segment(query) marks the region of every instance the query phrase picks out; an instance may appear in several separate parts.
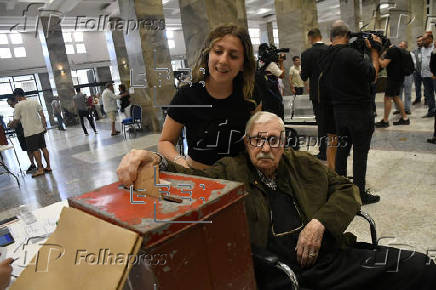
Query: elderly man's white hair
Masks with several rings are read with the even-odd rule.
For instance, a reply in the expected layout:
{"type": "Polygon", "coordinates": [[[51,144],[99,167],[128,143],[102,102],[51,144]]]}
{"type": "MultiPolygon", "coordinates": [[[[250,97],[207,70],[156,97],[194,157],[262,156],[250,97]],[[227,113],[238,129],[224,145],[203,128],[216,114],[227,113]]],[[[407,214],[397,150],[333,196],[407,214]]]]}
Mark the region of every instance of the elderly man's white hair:
{"type": "Polygon", "coordinates": [[[266,123],[272,121],[277,121],[281,127],[281,131],[285,132],[283,131],[285,130],[284,126],[284,123],[282,119],[276,115],[276,114],[264,111],[259,111],[252,116],[247,123],[246,126],[245,132],[246,136],[249,136],[253,126],[256,124],[261,123],[266,123]]]}

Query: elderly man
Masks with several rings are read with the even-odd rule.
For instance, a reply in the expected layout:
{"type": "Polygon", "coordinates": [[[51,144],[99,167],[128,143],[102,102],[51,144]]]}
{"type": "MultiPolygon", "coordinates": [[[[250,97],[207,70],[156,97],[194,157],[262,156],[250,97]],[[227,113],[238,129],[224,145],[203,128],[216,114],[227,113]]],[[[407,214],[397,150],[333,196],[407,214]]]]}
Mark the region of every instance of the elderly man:
{"type": "Polygon", "coordinates": [[[436,267],[433,262],[426,266],[428,259],[424,254],[405,252],[398,253],[398,249],[382,247],[377,251],[348,247],[352,243],[351,234],[342,234],[360,208],[359,190],[345,178],[338,175],[308,153],[284,149],[284,123],[280,118],[270,112],[258,112],[247,123],[245,141],[246,151],[238,156],[222,158],[211,167],[203,170],[185,168],[164,159],[158,154],[142,150],[134,150],[124,157],[117,171],[120,181],[125,185],[131,185],[136,178],[138,166],[142,163],[159,163],[160,167],[172,171],[243,182],[249,195],[244,200],[252,245],[275,253],[284,262],[290,265],[296,273],[302,287],[321,289],[411,289],[434,289],[428,285],[436,285],[436,267]],[[387,272],[398,268],[399,273],[387,272]]]}
{"type": "Polygon", "coordinates": [[[117,102],[116,100],[121,98],[121,96],[118,96],[114,94],[114,90],[113,85],[110,81],[106,85],[106,89],[103,91],[102,96],[104,110],[110,118],[112,131],[111,136],[115,136],[121,133],[115,129],[115,124],[117,116],[118,108],[117,102]]]}

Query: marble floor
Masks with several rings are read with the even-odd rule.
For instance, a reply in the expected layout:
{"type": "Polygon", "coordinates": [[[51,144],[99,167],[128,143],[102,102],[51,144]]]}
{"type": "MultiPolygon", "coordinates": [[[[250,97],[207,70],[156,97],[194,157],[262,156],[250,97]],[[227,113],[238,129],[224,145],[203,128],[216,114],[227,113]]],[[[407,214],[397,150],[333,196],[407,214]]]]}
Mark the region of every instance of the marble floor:
{"type": "MultiPolygon", "coordinates": [[[[393,245],[404,244],[403,248],[419,250],[423,252],[431,249],[434,256],[436,251],[436,145],[426,143],[426,139],[432,137],[434,118],[421,118],[426,112],[424,105],[412,106],[411,126],[392,126],[385,129],[375,129],[368,159],[367,184],[372,192],[381,196],[381,201],[375,204],[364,206],[363,210],[369,213],[377,222],[378,237],[392,237],[382,239],[380,243],[393,245]]],[[[46,139],[54,172],[35,179],[27,174],[20,175],[21,189],[13,178],[0,174],[0,219],[14,215],[18,206],[26,204],[33,208],[42,207],[117,181],[117,177],[115,171],[123,155],[133,148],[144,148],[155,151],[159,134],[138,133],[137,137],[124,140],[122,136],[110,137],[110,125],[105,119],[97,122],[98,135],[85,136],[79,126],[67,129],[64,133],[56,129],[49,130],[46,139]]],[[[348,230],[356,234],[359,240],[370,241],[368,224],[359,218],[355,218],[348,230]]],[[[3,153],[6,162],[13,172],[20,171],[12,150],[3,153]]],[[[316,135],[316,128],[309,126],[295,126],[299,134],[316,135]]],[[[19,159],[24,170],[30,164],[26,155],[16,146],[19,159]]],[[[383,114],[383,95],[377,95],[377,122],[383,114]]],[[[309,151],[317,153],[316,148],[310,146],[309,151]]],[[[352,175],[350,158],[349,175],[352,175]]]]}

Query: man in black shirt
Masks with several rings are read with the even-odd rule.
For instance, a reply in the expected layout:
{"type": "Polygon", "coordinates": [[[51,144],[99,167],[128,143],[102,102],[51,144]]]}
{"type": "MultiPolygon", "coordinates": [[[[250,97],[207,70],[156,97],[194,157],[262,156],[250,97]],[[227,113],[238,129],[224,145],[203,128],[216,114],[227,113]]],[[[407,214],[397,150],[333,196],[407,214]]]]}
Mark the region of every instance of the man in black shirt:
{"type": "MultiPolygon", "coordinates": [[[[353,145],[353,183],[359,187],[361,199],[363,204],[378,202],[381,197],[369,194],[365,187],[365,181],[368,152],[370,148],[370,143],[374,129],[374,123],[370,90],[371,83],[375,81],[379,67],[377,50],[372,48],[369,41],[365,41],[371,52],[371,58],[372,62],[367,59],[357,50],[348,46],[350,31],[343,21],[338,21],[333,24],[330,34],[332,45],[327,52],[321,63],[322,76],[320,80],[320,92],[321,98],[329,98],[333,106],[336,128],[336,133],[339,139],[336,157],[336,172],[340,175],[347,176],[347,158],[353,145]]],[[[380,42],[379,38],[373,35],[373,39],[380,42]]]]}
{"type": "Polygon", "coordinates": [[[393,122],[393,125],[409,125],[410,122],[405,111],[403,103],[399,96],[401,87],[404,82],[404,77],[402,65],[402,53],[399,47],[391,46],[386,52],[386,54],[383,59],[380,59],[379,62],[381,67],[387,67],[387,86],[385,91],[384,104],[384,118],[380,121],[374,125],[378,128],[385,128],[389,126],[389,122],[388,121],[392,106],[392,100],[394,101],[401,115],[400,121],[393,122]]]}
{"type": "Polygon", "coordinates": [[[321,33],[319,29],[315,28],[308,32],[308,39],[312,46],[312,47],[304,51],[301,56],[301,78],[305,83],[309,78],[309,96],[312,103],[313,109],[318,127],[319,149],[319,153],[317,157],[321,160],[326,160],[326,145],[327,133],[321,121],[319,113],[320,108],[320,104],[318,96],[318,80],[320,73],[319,63],[322,56],[327,50],[328,46],[323,43],[321,33]]]}

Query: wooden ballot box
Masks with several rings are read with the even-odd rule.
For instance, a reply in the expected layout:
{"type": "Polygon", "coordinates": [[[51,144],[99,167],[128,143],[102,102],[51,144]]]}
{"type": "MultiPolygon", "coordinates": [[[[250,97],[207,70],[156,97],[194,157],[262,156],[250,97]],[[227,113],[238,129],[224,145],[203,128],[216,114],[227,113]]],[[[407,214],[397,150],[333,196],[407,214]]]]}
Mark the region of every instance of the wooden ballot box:
{"type": "Polygon", "coordinates": [[[133,266],[123,289],[149,289],[153,290],[198,289],[204,290],[213,289],[256,289],[251,253],[248,228],[243,201],[245,194],[243,184],[224,180],[218,180],[180,174],[161,172],[159,177],[166,182],[158,182],[159,191],[183,199],[182,203],[173,202],[145,195],[143,192],[125,189],[118,183],[102,187],[92,192],[69,198],[69,206],[77,208],[109,222],[137,232],[142,236],[143,240],[137,259],[132,259],[133,266]]]}

